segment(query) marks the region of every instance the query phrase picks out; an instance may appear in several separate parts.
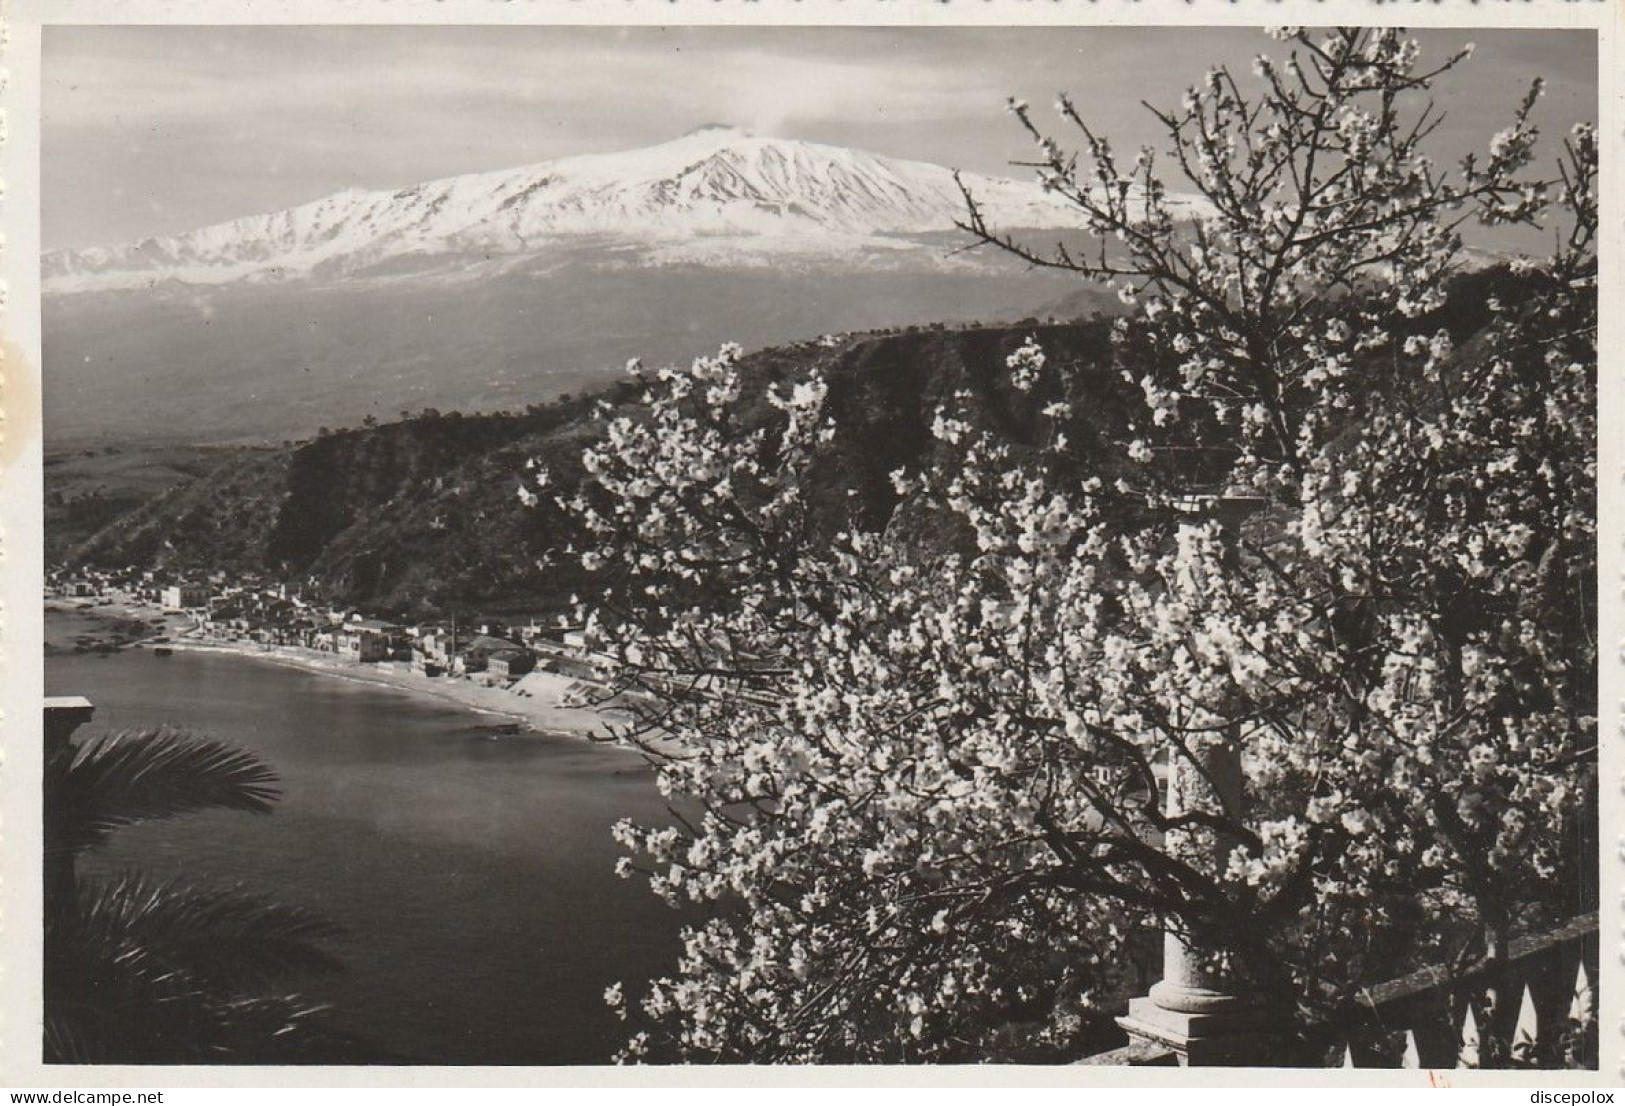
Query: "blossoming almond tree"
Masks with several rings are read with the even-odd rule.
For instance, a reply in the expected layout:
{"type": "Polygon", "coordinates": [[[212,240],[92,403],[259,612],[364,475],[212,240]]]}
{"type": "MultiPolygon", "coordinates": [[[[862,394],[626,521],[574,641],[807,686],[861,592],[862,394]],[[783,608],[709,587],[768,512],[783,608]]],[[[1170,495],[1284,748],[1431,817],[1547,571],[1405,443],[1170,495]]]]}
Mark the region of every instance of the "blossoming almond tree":
{"type": "Polygon", "coordinates": [[[818,376],[769,391],[773,419],[751,418],[736,348],[646,378],[647,394],[585,457],[591,481],[563,504],[590,537],[580,557],[602,586],[583,601],[637,717],[628,734],[656,760],[675,823],[617,830],[662,897],[710,904],[673,973],[636,998],[631,1057],[655,1046],[684,1056],[786,1061],[965,1059],[985,1056],[1016,1027],[1064,1047],[1098,1004],[1120,993],[1141,934],[1168,925],[1271,1004],[1284,1027],[1334,1012],[1356,989],[1437,957],[1502,957],[1515,918],[1583,907],[1585,806],[1594,754],[1595,137],[1583,127],[1568,138],[1556,179],[1533,178],[1535,88],[1484,157],[1445,175],[1422,152],[1434,117],[1425,91],[1467,55],[1422,70],[1415,45],[1394,30],[1286,31],[1287,60],[1259,59],[1251,89],[1220,68],[1162,118],[1174,163],[1205,200],[1196,221],[1177,218],[1149,151],[1124,167],[1063,98],[1087,155],[1076,160],[1012,105],[1039,145],[1041,181],[1076,205],[1094,252],[1041,254],[989,227],[971,196],[965,227],[987,243],[1115,285],[1135,312],[1117,325],[1117,360],[1146,400],[1111,473],[1089,466],[1077,447],[1092,397],[1030,341],[1009,356],[1010,379],[1042,429],[1019,443],[950,403],[932,426],[939,448],[921,471],[894,474],[905,508],[949,537],[928,549],[893,528],[831,527],[813,475],[834,431],[818,376]],[[1513,275],[1463,347],[1444,324],[1464,218],[1528,224],[1562,214],[1556,255],[1513,275]],[[1242,767],[1240,787],[1212,777],[1218,747],[1242,767]],[[1185,801],[1164,806],[1170,778],[1185,801]]]}

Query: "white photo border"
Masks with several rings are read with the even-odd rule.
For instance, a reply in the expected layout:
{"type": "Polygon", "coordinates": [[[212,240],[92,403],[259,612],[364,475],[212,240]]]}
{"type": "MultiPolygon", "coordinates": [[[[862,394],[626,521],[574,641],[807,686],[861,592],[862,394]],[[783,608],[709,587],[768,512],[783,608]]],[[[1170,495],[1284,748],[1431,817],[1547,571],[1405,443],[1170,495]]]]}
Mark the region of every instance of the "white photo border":
{"type": "Polygon", "coordinates": [[[0,1086],[13,1087],[636,1087],[1073,1087],[1413,1087],[1435,1085],[1577,1089],[1625,1084],[1625,822],[1625,738],[1621,654],[1625,641],[1625,392],[1620,371],[1625,350],[1625,289],[1621,266],[1621,191],[1625,6],[1613,0],[1439,0],[1433,3],[1384,3],[1374,0],[632,0],[14,0],[1,4],[3,85],[0,93],[0,439],[0,862],[0,1086]],[[112,24],[595,25],[960,26],[1260,26],[1285,23],[1591,29],[1599,35],[1601,186],[1599,429],[1600,753],[1602,979],[1599,986],[1602,1056],[1600,1071],[1531,1072],[1035,1067],[716,1068],[470,1067],[64,1067],[40,1063],[42,645],[42,519],[40,253],[40,107],[42,31],[49,26],[112,24]]]}

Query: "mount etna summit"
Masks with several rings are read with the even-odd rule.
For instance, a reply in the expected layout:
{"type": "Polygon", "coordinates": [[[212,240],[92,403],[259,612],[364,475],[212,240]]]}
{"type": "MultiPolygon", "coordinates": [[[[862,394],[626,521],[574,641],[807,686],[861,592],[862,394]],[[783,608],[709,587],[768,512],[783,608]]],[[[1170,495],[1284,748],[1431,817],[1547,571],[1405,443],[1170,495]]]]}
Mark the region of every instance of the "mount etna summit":
{"type": "MultiPolygon", "coordinates": [[[[59,438],[275,438],[431,406],[475,410],[523,405],[594,384],[629,357],[680,360],[733,340],[749,345],[810,339],[831,331],[1016,317],[1048,311],[1078,286],[1058,275],[1028,270],[1001,255],[963,252],[964,199],[950,169],[939,166],[713,125],[655,147],[442,179],[394,191],[347,190],[288,210],[233,220],[172,237],[48,254],[43,263],[49,420],[59,438]]],[[[1077,226],[1076,212],[1034,184],[966,173],[964,183],[998,226],[1055,237],[1077,226]]]]}

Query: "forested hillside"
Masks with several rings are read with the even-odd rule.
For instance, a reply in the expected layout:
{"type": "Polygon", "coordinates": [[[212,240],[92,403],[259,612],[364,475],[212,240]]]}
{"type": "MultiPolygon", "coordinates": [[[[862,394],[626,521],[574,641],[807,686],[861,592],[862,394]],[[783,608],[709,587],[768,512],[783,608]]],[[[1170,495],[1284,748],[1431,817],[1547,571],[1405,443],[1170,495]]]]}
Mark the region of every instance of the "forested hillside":
{"type": "MultiPolygon", "coordinates": [[[[568,397],[523,412],[476,416],[426,411],[396,423],[338,431],[278,449],[247,451],[137,507],[64,552],[65,564],[129,565],[267,573],[310,585],[336,599],[400,613],[473,606],[489,612],[553,608],[569,598],[572,582],[566,568],[538,565],[534,550],[568,543],[569,534],[538,532],[558,523],[553,513],[524,511],[517,495],[529,459],[545,462],[563,491],[579,480],[581,448],[602,431],[597,403],[625,404],[636,393],[634,382],[623,381],[596,395],[568,397]]],[[[987,415],[1019,438],[1031,417],[1030,404],[1005,383],[1004,357],[1032,333],[1057,357],[1072,362],[1101,436],[1112,434],[1132,398],[1110,368],[1107,323],[1094,323],[956,330],[931,329],[853,338],[831,348],[809,343],[750,354],[751,416],[767,420],[766,388],[822,366],[828,374],[838,430],[816,474],[829,526],[857,516],[872,525],[885,522],[896,503],[888,473],[915,463],[932,444],[929,427],[938,404],[964,389],[987,415]]]]}
{"type": "MultiPolygon", "coordinates": [[[[557,511],[524,511],[517,495],[530,459],[548,465],[557,491],[568,492],[579,482],[581,449],[601,433],[600,400],[619,407],[634,399],[638,386],[628,378],[595,395],[568,396],[518,412],[477,416],[427,410],[395,423],[342,430],[274,449],[241,451],[195,479],[187,479],[63,551],[62,562],[258,572],[304,584],[336,600],[400,614],[472,607],[492,614],[561,608],[577,584],[566,558],[540,565],[535,550],[566,547],[572,540],[557,511]]],[[[823,527],[834,528],[853,518],[868,526],[905,525],[920,544],[953,540],[935,520],[907,511],[892,519],[898,501],[888,474],[899,468],[915,468],[934,443],[929,429],[937,408],[959,391],[969,392],[971,413],[1018,442],[1035,432],[1037,406],[1052,397],[1022,395],[1009,384],[1005,358],[1029,336],[1036,336],[1052,362],[1063,365],[1076,457],[1109,480],[1141,401],[1139,391],[1113,362],[1108,320],[958,329],[921,328],[849,338],[833,346],[805,343],[755,352],[745,358],[743,424],[761,424],[776,414],[764,398],[769,387],[823,368],[836,430],[813,473],[823,527]]],[[[1428,325],[1444,324],[1461,344],[1484,324],[1492,294],[1515,301],[1517,278],[1501,267],[1460,276],[1447,308],[1428,325]]],[[[1382,388],[1382,365],[1368,365],[1368,385],[1382,388]]]]}

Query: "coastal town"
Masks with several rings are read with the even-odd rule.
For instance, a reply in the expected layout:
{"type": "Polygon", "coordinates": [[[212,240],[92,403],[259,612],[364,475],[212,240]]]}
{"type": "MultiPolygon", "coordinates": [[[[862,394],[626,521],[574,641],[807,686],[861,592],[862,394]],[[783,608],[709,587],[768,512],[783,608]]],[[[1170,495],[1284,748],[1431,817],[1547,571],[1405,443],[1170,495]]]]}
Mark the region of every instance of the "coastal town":
{"type": "Polygon", "coordinates": [[[145,646],[161,657],[179,651],[214,650],[259,657],[313,671],[454,701],[483,712],[507,716],[521,728],[602,737],[622,714],[606,699],[605,678],[615,663],[585,626],[534,618],[515,624],[482,617],[399,623],[313,599],[284,583],[212,573],[177,574],[154,569],[58,569],[48,574],[44,593],[48,607],[116,620],[149,620],[145,635],[121,634],[113,643],[81,644],[80,651],[145,646]]]}

